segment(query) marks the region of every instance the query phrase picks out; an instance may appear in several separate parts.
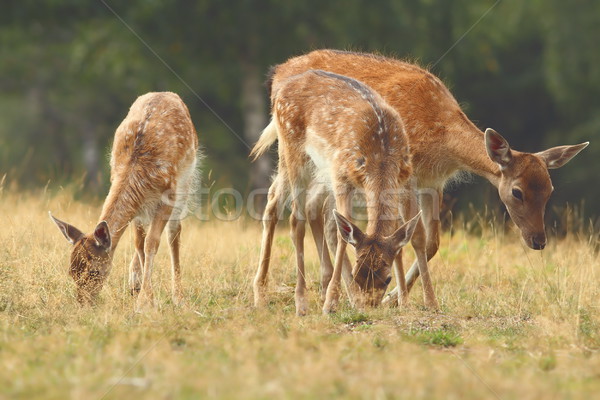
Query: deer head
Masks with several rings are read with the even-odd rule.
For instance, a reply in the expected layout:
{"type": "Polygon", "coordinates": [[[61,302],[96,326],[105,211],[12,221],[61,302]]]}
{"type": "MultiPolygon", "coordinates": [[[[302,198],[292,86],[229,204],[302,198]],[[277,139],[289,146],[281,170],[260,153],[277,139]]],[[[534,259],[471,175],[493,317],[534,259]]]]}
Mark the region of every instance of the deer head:
{"type": "Polygon", "coordinates": [[[358,308],[367,306],[376,307],[380,304],[392,278],[391,269],[394,259],[402,247],[410,241],[420,218],[420,213],[404,224],[389,236],[373,235],[368,235],[364,233],[355,225],[334,209],[334,216],[338,230],[343,240],[356,248],[356,262],[352,271],[353,280],[350,288],[352,295],[353,301],[358,308]]]}
{"type": "Polygon", "coordinates": [[[111,235],[107,224],[104,220],[98,224],[92,233],[86,235],[73,226],[54,217],[50,214],[51,218],[66,238],[73,246],[71,256],[69,274],[74,280],[77,288],[76,290],[77,300],[82,304],[93,304],[97,297],[110,270],[112,254],[111,253],[111,235]]]}
{"type": "Polygon", "coordinates": [[[550,169],[555,169],[563,166],[587,146],[589,142],[568,146],[559,146],[537,153],[531,153],[519,152],[511,149],[507,141],[499,134],[489,127],[485,132],[486,149],[490,158],[499,165],[501,174],[498,189],[501,200],[505,205],[512,219],[521,231],[525,243],[531,248],[537,250],[543,250],[546,244],[546,237],[544,223],[544,215],[547,202],[554,189],[548,171],[550,169]]]}

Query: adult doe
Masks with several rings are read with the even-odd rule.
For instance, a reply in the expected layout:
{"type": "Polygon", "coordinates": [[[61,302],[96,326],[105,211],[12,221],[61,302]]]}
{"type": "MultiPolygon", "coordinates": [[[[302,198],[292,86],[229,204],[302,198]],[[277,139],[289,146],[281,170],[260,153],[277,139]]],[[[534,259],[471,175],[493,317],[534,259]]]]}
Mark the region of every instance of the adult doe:
{"type": "MultiPolygon", "coordinates": [[[[561,167],[587,146],[588,142],[570,146],[560,146],[536,153],[528,153],[512,150],[506,140],[491,128],[482,132],[467,118],[450,92],[438,78],[420,67],[394,59],[375,55],[332,50],[318,50],[291,59],[273,68],[271,72],[269,91],[276,92],[289,77],[311,69],[320,69],[354,78],[370,86],[400,114],[404,122],[409,141],[413,164],[413,171],[418,188],[429,189],[426,193],[419,196],[424,225],[419,224],[413,238],[413,247],[425,234],[427,259],[431,259],[438,251],[440,226],[439,211],[444,185],[460,171],[467,171],[484,177],[495,186],[512,219],[521,231],[524,242],[532,249],[541,250],[547,244],[543,217],[546,204],[553,190],[548,170],[561,167]]],[[[415,263],[408,272],[406,283],[400,282],[402,297],[406,296],[419,274],[415,263]]]]}
{"type": "MultiPolygon", "coordinates": [[[[409,241],[419,220],[419,215],[408,215],[409,210],[402,209],[404,216],[413,218],[399,228],[401,198],[415,195],[405,188],[412,171],[408,146],[401,117],[382,98],[367,86],[353,79],[328,72],[311,70],[286,79],[272,95],[272,120],[250,154],[258,158],[278,139],[279,158],[278,173],[269,190],[268,200],[263,219],[264,227],[259,265],[254,284],[255,306],[265,304],[265,294],[273,233],[287,194],[291,194],[292,206],[290,219],[292,239],[295,247],[297,268],[296,309],[298,315],[304,315],[307,309],[304,263],[305,204],[309,187],[315,182],[325,185],[334,196],[337,210],[333,212],[338,229],[338,243],[333,274],[327,289],[323,312],[328,313],[336,309],[339,298],[343,256],[347,242],[356,248],[357,258],[349,288],[353,303],[358,306],[377,306],[381,301],[391,279],[392,264],[401,247],[409,241]],[[368,219],[365,233],[348,219],[352,212],[351,196],[355,189],[363,190],[365,196],[368,219]]],[[[422,271],[429,304],[438,306],[425,264],[422,271]]]]}
{"type": "Polygon", "coordinates": [[[136,310],[140,311],[154,304],[151,277],[154,260],[162,232],[167,225],[172,267],[172,296],[174,304],[179,304],[182,299],[181,277],[179,255],[182,212],[198,178],[197,162],[198,144],[197,135],[186,106],[177,94],[167,92],[157,93],[149,93],[139,97],[132,105],[127,116],[116,130],[111,157],[111,187],[103,206],[100,221],[91,233],[85,234],[73,226],[50,216],[67,239],[73,245],[69,272],[77,287],[77,299],[82,303],[93,303],[112,267],[112,259],[118,243],[126,227],[133,221],[135,247],[136,251],[130,264],[129,283],[132,294],[138,294],[136,310]]]}

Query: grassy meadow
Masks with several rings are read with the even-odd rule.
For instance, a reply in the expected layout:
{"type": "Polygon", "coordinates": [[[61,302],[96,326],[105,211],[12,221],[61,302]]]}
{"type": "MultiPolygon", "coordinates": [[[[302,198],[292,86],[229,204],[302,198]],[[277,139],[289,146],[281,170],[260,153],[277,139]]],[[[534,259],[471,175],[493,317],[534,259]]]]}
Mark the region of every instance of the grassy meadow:
{"type": "Polygon", "coordinates": [[[269,285],[270,303],[268,310],[253,309],[251,284],[259,255],[261,223],[251,220],[201,222],[191,217],[183,222],[182,262],[185,304],[176,308],[170,301],[170,266],[165,236],[157,257],[153,280],[159,308],[144,315],[133,313],[133,298],[128,294],[127,267],[134,252],[131,232],[127,231],[119,245],[110,276],[96,307],[81,308],[75,301],[72,280],[66,275],[70,246],[47,216],[48,211],[88,232],[97,221],[101,203],[76,201],[68,190],[52,194],[15,192],[4,189],[0,196],[0,398],[89,399],[150,398],[157,399],[228,398],[473,399],[588,399],[600,393],[600,266],[597,236],[588,233],[572,234],[561,240],[553,238],[542,253],[525,248],[516,232],[499,230],[482,219],[454,225],[452,236],[445,232],[439,253],[430,264],[441,312],[424,310],[419,283],[412,291],[409,305],[401,309],[385,308],[362,311],[351,311],[346,301],[335,316],[320,315],[318,262],[312,239],[307,235],[306,256],[310,298],[309,316],[295,317],[293,288],[295,283],[294,252],[286,224],[282,224],[276,235],[269,285]],[[481,235],[465,233],[477,229],[481,235]]]}

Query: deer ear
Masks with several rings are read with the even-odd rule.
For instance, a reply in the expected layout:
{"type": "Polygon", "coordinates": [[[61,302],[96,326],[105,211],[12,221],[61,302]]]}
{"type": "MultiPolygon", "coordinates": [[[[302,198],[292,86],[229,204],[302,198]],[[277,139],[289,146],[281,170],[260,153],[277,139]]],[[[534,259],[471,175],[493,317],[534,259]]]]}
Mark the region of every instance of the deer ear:
{"type": "Polygon", "coordinates": [[[72,244],[74,244],[81,239],[84,235],[82,232],[73,226],[56,218],[52,216],[51,212],[48,213],[51,219],[56,225],[63,234],[68,241],[72,244]]]}
{"type": "Polygon", "coordinates": [[[356,247],[364,239],[364,235],[362,231],[355,225],[335,210],[333,210],[334,218],[339,231],[344,241],[356,247]]]}
{"type": "Polygon", "coordinates": [[[512,153],[509,145],[507,141],[499,134],[491,128],[487,128],[485,132],[486,151],[491,160],[499,164],[501,168],[505,168],[511,162],[512,158],[512,153]]]}
{"type": "Polygon", "coordinates": [[[97,245],[107,251],[111,249],[111,237],[108,225],[107,225],[106,221],[101,221],[96,227],[94,231],[94,238],[97,245]]]}
{"type": "Polygon", "coordinates": [[[421,210],[419,213],[399,228],[391,235],[386,239],[392,247],[396,253],[410,241],[413,235],[420,220],[421,216],[421,210]]]}
{"type": "Polygon", "coordinates": [[[548,169],[553,169],[560,168],[568,162],[574,157],[582,150],[589,145],[589,142],[585,142],[577,145],[569,145],[554,147],[535,154],[540,157],[545,162],[548,169]]]}

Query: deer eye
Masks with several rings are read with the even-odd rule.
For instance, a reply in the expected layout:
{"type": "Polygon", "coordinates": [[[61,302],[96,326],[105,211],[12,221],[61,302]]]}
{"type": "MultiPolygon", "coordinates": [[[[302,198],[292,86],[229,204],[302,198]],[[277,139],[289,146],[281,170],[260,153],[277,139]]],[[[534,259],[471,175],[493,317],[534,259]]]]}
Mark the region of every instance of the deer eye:
{"type": "Polygon", "coordinates": [[[390,276],[385,280],[385,284],[388,285],[389,285],[392,279],[392,277],[390,276]]]}
{"type": "Polygon", "coordinates": [[[521,201],[523,201],[523,196],[521,190],[517,189],[518,188],[513,188],[512,191],[512,196],[521,201]]]}

